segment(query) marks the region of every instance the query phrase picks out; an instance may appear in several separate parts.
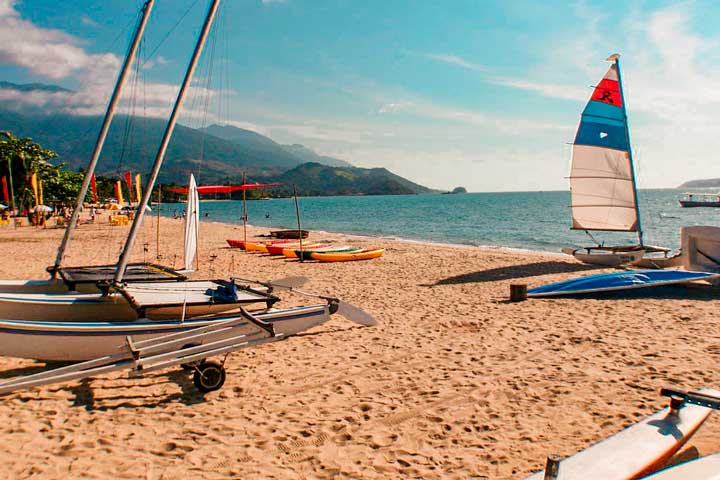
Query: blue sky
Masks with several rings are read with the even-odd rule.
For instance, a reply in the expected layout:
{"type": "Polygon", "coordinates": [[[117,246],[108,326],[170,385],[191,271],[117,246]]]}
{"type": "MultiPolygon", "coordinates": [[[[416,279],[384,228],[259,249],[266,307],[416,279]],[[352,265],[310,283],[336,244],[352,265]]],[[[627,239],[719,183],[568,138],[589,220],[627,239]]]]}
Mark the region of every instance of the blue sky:
{"type": "MultiPolygon", "coordinates": [[[[366,168],[382,166],[419,183],[439,189],[462,185],[473,191],[541,190],[566,189],[571,140],[586,100],[608,66],[604,59],[613,52],[622,52],[623,74],[640,187],[670,187],[693,178],[720,177],[714,153],[720,150],[716,111],[720,102],[720,37],[714,27],[720,20],[720,7],[713,1],[592,2],[477,1],[419,1],[226,0],[221,7],[211,65],[209,47],[181,122],[193,126],[217,122],[253,129],[281,143],[298,143],[366,168]],[[206,117],[202,105],[209,95],[210,106],[206,117]]],[[[14,98],[50,109],[61,108],[81,115],[102,112],[142,0],[76,0],[70,9],[45,0],[0,0],[0,79],[20,83],[32,81],[62,85],[77,92],[62,99],[14,98]]],[[[145,42],[145,56],[159,46],[153,57],[146,59],[142,77],[145,93],[135,112],[162,117],[170,107],[208,4],[206,0],[157,0],[145,42]],[[183,21],[160,43],[185,12],[183,21]]]]}

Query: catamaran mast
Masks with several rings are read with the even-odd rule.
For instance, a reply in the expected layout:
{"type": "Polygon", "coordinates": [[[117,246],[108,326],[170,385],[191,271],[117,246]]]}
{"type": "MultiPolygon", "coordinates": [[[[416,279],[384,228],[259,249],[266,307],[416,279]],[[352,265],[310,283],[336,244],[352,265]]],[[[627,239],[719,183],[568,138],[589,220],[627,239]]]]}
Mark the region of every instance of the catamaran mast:
{"type": "Polygon", "coordinates": [[[125,59],[105,114],[104,120],[91,157],[73,212],[58,250],[54,265],[48,269],[54,278],[61,265],[66,250],[70,241],[71,234],[77,224],[82,206],[93,176],[118,103],[120,99],[122,90],[134,60],[155,0],[147,0],[142,7],[142,17],[139,23],[125,59]]]}
{"type": "Polygon", "coordinates": [[[116,284],[121,282],[129,261],[129,256],[136,239],[147,206],[177,120],[178,115],[187,93],[188,89],[218,8],[220,0],[213,0],[210,6],[193,54],[175,103],[159,149],[156,156],[150,176],[144,190],[142,199],[139,205],[123,250],[118,262],[116,272],[113,280],[116,284]]]}
{"type": "Polygon", "coordinates": [[[629,126],[627,116],[627,106],[625,100],[623,89],[623,84],[621,75],[620,60],[620,54],[613,54],[606,60],[610,61],[614,61],[616,67],[619,87],[623,110],[625,128],[625,132],[628,149],[633,187],[633,193],[637,220],[639,245],[643,247],[643,233],[639,206],[639,202],[634,164],[632,153],[632,145],[630,141],[629,126]]]}

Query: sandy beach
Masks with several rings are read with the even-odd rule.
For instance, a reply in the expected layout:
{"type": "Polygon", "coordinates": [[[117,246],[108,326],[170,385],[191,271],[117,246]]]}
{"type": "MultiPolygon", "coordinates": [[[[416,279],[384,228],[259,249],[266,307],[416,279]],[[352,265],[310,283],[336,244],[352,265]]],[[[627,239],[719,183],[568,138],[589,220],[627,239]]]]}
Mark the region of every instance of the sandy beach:
{"type": "MultiPolygon", "coordinates": [[[[720,320],[716,314],[717,289],[675,288],[602,299],[565,299],[507,302],[510,283],[527,283],[530,287],[596,272],[565,256],[420,244],[319,234],[362,246],[387,248],[385,256],[373,261],[331,264],[304,263],[227,248],[226,238],[242,238],[242,227],[202,222],[200,244],[200,270],[194,278],[240,277],[264,280],[303,274],[311,279],[305,290],[340,297],[376,315],[380,325],[365,329],[336,316],[325,326],[284,341],[232,354],[227,363],[228,379],[222,390],[203,396],[195,391],[189,374],[177,370],[133,380],[116,375],[14,393],[0,402],[4,478],[136,478],[159,479],[204,478],[281,479],[330,478],[516,479],[542,468],[547,454],[569,455],[649,415],[667,403],[657,392],[665,384],[691,389],[720,386],[720,320]]],[[[9,228],[0,229],[0,278],[46,278],[45,267],[53,263],[63,229],[9,228]]],[[[110,227],[102,216],[102,223],[80,226],[70,249],[66,265],[114,263],[129,227],[110,227]]],[[[182,248],[182,221],[161,219],[160,263],[180,267],[182,248]]],[[[720,416],[714,415],[685,448],[685,456],[720,452],[720,416]]],[[[135,261],[156,261],[156,218],[147,220],[135,250],[135,261]]],[[[7,378],[42,370],[44,364],[2,357],[0,377],[7,378]]],[[[282,294],[281,307],[309,303],[305,298],[282,294]]],[[[251,235],[267,231],[250,227],[251,235]]]]}

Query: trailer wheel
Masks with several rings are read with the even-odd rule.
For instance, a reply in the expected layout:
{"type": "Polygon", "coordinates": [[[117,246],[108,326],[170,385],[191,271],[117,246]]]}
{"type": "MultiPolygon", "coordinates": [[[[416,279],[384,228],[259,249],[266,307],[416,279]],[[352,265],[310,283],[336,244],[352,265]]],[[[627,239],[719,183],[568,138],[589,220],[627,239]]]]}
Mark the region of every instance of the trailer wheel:
{"type": "Polygon", "coordinates": [[[206,393],[218,390],[222,387],[226,379],[226,372],[224,368],[220,363],[212,361],[205,361],[195,367],[195,372],[193,376],[193,381],[197,389],[202,393],[206,393]]]}

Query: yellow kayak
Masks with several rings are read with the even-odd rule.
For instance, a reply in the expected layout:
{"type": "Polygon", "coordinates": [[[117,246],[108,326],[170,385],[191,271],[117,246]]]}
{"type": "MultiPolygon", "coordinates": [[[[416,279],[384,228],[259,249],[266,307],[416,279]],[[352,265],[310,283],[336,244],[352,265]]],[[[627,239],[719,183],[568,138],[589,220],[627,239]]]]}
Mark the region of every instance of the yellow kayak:
{"type": "Polygon", "coordinates": [[[381,248],[382,249],[367,250],[363,250],[356,252],[342,252],[312,253],[311,257],[316,260],[323,262],[337,262],[350,261],[365,260],[377,258],[384,254],[385,249],[381,248]]]}
{"type": "Polygon", "coordinates": [[[263,243],[255,242],[247,242],[245,245],[245,250],[248,251],[262,252],[265,253],[267,252],[267,245],[263,243]]]}

